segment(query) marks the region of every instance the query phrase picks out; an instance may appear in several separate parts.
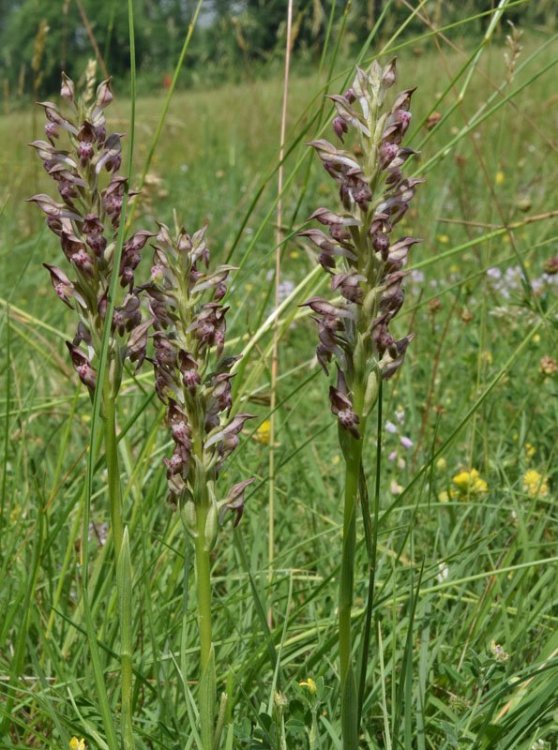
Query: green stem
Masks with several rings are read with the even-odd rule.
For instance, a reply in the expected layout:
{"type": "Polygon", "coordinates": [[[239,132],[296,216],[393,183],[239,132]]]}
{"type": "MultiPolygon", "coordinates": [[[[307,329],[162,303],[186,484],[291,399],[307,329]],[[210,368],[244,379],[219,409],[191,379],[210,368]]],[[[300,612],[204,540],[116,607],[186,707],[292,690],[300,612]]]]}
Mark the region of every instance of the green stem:
{"type": "Polygon", "coordinates": [[[119,559],[123,536],[122,503],[120,476],[117,447],[115,398],[108,377],[103,390],[103,403],[104,433],[108,482],[108,493],[111,521],[111,529],[115,553],[115,561],[119,559]]]}
{"type": "Polygon", "coordinates": [[[212,640],[210,552],[206,536],[206,526],[208,514],[210,510],[208,502],[197,505],[197,532],[195,540],[196,582],[200,652],[199,708],[202,745],[203,750],[214,750],[214,721],[216,694],[215,661],[212,640]]]}
{"type": "Polygon", "coordinates": [[[132,611],[132,572],[128,528],[125,528],[123,536],[121,549],[117,564],[117,582],[119,595],[121,674],[121,723],[122,745],[123,750],[133,750],[134,746],[132,715],[133,675],[132,653],[133,648],[132,611]]]}
{"type": "Polygon", "coordinates": [[[197,527],[198,531],[195,541],[196,567],[196,576],[198,619],[200,642],[200,663],[202,674],[209,662],[212,640],[211,603],[210,557],[205,538],[205,527],[207,516],[207,506],[197,506],[197,527]]]}
{"type": "Polygon", "coordinates": [[[356,513],[362,452],[362,439],[356,439],[344,433],[339,437],[344,448],[345,464],[345,484],[342,553],[339,595],[339,639],[341,706],[343,750],[358,750],[358,716],[356,694],[356,683],[352,660],[352,644],[351,615],[353,599],[356,538],[356,513]]]}
{"type": "Polygon", "coordinates": [[[132,583],[130,550],[128,532],[124,532],[123,521],[122,495],[118,455],[118,443],[116,431],[116,400],[109,375],[105,381],[103,392],[103,409],[105,446],[108,481],[108,494],[110,510],[112,535],[114,546],[116,578],[119,601],[120,657],[121,667],[120,679],[121,685],[121,729],[123,750],[133,750],[134,746],[132,716],[133,673],[132,664],[132,583]]]}

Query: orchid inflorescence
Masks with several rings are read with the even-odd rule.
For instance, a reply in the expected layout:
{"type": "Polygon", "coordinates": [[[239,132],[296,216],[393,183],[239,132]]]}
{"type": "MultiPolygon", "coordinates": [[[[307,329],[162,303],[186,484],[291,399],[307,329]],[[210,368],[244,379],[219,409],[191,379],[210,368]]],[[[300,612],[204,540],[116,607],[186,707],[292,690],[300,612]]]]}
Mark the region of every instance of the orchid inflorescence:
{"type": "MultiPolygon", "coordinates": [[[[45,128],[46,140],[37,140],[32,143],[42,161],[46,171],[57,185],[61,203],[43,193],[30,198],[46,213],[48,227],[59,237],[63,252],[73,271],[73,280],[59,267],[46,263],[55,292],[62,301],[78,313],[79,321],[74,340],[66,342],[75,369],[82,381],[93,394],[97,373],[90,358],[100,355],[102,334],[106,312],[124,195],[127,189],[127,179],[117,173],[121,164],[121,133],[107,134],[104,110],[113,99],[109,80],[102,82],[94,93],[89,86],[82,97],[76,97],[74,82],[63,74],[61,96],[72,111],[70,115],[63,114],[57,105],[49,101],[41,102],[47,121],[45,128]],[[58,147],[57,140],[65,135],[65,147],[58,147]],[[88,348],[87,354],[81,347],[82,343],[88,348]]],[[[153,233],[140,229],[124,244],[118,271],[123,292],[119,305],[114,308],[109,356],[109,369],[113,394],[118,391],[125,358],[140,363],[145,355],[148,324],[142,321],[139,298],[134,283],[134,272],[139,263],[141,251],[153,233]]]]}
{"type": "Polygon", "coordinates": [[[143,287],[148,296],[153,325],[155,388],[160,399],[166,406],[166,416],[174,444],[173,456],[165,460],[169,487],[169,500],[174,505],[179,504],[186,527],[192,535],[198,534],[196,506],[200,501],[207,506],[206,541],[209,547],[213,546],[219,522],[228,510],[234,513],[236,526],[243,514],[244,490],[253,480],[246,480],[233,486],[226,499],[217,501],[215,482],[227,458],[239,444],[239,432],[250,415],[241,412],[230,420],[232,367],[239,357],[223,356],[228,308],[220,302],[226,292],[226,281],[232,267],[225,264],[209,271],[209,253],[203,228],[191,236],[182,228],[172,237],[167,226],[160,224],[150,282],[143,287]]]}
{"type": "MultiPolygon", "coordinates": [[[[199,501],[208,507],[207,534],[211,546],[215,540],[215,530],[226,511],[233,512],[236,525],[242,516],[245,488],[253,479],[234,485],[225,500],[216,501],[215,482],[225,460],[238,444],[240,431],[250,415],[241,413],[229,419],[231,407],[231,370],[238,357],[223,357],[227,308],[221,303],[232,266],[220,266],[209,272],[209,253],[203,229],[190,236],[181,228],[173,238],[167,226],[160,224],[158,233],[138,230],[124,243],[118,272],[123,299],[114,309],[109,350],[109,373],[112,396],[117,394],[126,358],[140,367],[146,358],[154,364],[156,393],[167,408],[166,416],[174,444],[173,456],[165,460],[171,505],[180,507],[188,530],[196,536],[195,507],[199,501]],[[135,274],[145,245],[153,238],[157,238],[150,282],[136,285],[135,274]],[[153,356],[147,356],[150,338],[153,344],[153,356]],[[141,315],[143,306],[148,308],[147,316],[141,315]]],[[[74,83],[64,74],[60,94],[73,108],[73,117],[63,115],[55,103],[42,101],[47,120],[45,130],[48,141],[39,140],[30,145],[36,149],[49,176],[57,183],[61,203],[42,193],[31,198],[46,213],[48,227],[58,236],[65,256],[73,270],[73,280],[59,267],[45,263],[58,298],[78,313],[79,321],[75,338],[67,343],[76,372],[92,394],[95,390],[97,375],[92,358],[99,357],[122,207],[128,181],[117,173],[121,163],[121,134],[107,135],[104,111],[113,98],[109,80],[98,85],[95,97],[90,85],[83,96],[76,98],[74,83]],[[57,147],[56,142],[64,132],[69,142],[69,150],[57,147]]]]}
{"type": "Polygon", "coordinates": [[[353,151],[344,150],[323,139],[311,142],[327,172],[338,184],[343,211],[319,208],[310,217],[328,228],[328,234],[316,227],[300,232],[319,249],[318,263],[331,275],[331,290],[339,295],[331,299],[313,297],[305,303],[313,312],[319,328],[318,360],[325,370],[334,357],[338,368],[337,385],[330,388],[331,407],[341,426],[356,438],[360,437],[359,422],[369,414],[377,398],[380,379],[390,379],[401,365],[412,334],[396,340],[388,328],[402,306],[404,298],[403,283],[409,248],[420,240],[408,236],[392,241],[391,234],[408,209],[420,179],[405,177],[400,169],[416,151],[401,145],[411,118],[409,109],[413,88],[398,95],[388,111],[384,104],[386,93],[396,80],[395,59],[383,68],[375,61],[368,73],[359,68],[352,86],[342,95],[331,96],[337,110],[332,124],[335,133],[342,142],[351,129],[359,138],[353,151]]]}

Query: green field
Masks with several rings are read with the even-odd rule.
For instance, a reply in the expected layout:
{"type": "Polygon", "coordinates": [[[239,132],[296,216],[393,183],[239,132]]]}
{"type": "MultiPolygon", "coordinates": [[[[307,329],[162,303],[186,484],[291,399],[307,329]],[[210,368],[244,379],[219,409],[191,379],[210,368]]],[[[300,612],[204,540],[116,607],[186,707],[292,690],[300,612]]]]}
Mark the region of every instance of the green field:
{"type": "MultiPolygon", "coordinates": [[[[524,35],[515,70],[506,63],[505,23],[487,43],[458,35],[393,40],[381,60],[398,55],[398,88],[417,86],[407,143],[421,153],[406,170],[425,179],[400,230],[424,240],[411,250],[405,304],[396,324],[398,334],[416,333],[401,371],[383,386],[380,460],[374,423],[363,451],[370,492],[379,481],[378,550],[361,743],[362,749],[551,748],[558,747],[558,455],[557,274],[545,273],[557,251],[557,37],[537,28],[524,35]],[[425,124],[434,111],[443,117],[431,130],[425,124]]],[[[214,259],[236,266],[226,303],[230,305],[227,353],[245,353],[233,385],[238,410],[253,414],[223,475],[224,487],[252,476],[242,524],[224,526],[212,556],[213,608],[218,691],[229,693],[223,748],[340,749],[337,648],[337,599],[343,507],[343,462],[327,395],[328,383],[315,360],[316,327],[303,301],[328,289],[311,247],[296,234],[318,206],[336,206],[335,189],[307,143],[315,137],[331,138],[332,106],[323,95],[344,91],[355,61],[329,56],[320,72],[290,78],[281,226],[277,226],[277,177],[283,81],[280,77],[174,95],[153,154],[149,156],[164,105],[164,96],[137,99],[132,189],[146,183],[133,211],[135,229],[177,221],[192,232],[204,224],[214,259]],[[281,237],[281,307],[274,317],[276,238],[281,237]],[[272,402],[271,376],[273,337],[278,337],[278,378],[272,402]],[[274,523],[270,543],[270,452],[276,465],[271,490],[274,523]],[[270,404],[274,402],[275,445],[269,441],[270,404]]],[[[24,199],[53,190],[28,142],[42,137],[42,112],[28,107],[0,116],[0,329],[1,333],[0,748],[66,748],[71,737],[85,737],[88,749],[109,748],[82,610],[83,519],[91,402],[72,369],[63,341],[74,335],[75,320],[54,295],[43,264],[65,262],[38,209],[24,199]]],[[[148,366],[137,376],[127,371],[117,404],[118,450],[132,570],[133,724],[136,748],[197,748],[198,643],[192,548],[186,543],[180,516],[167,505],[164,458],[170,445],[148,366]]],[[[108,702],[116,726],[120,713],[120,621],[110,541],[104,544],[108,519],[104,454],[98,449],[90,511],[89,596],[108,702]]],[[[362,521],[358,523],[353,626],[357,634],[365,628],[369,564],[362,521]]],[[[130,134],[129,92],[119,90],[107,115],[111,129],[130,134]]],[[[363,66],[369,65],[374,47],[365,51],[363,66]]]]}

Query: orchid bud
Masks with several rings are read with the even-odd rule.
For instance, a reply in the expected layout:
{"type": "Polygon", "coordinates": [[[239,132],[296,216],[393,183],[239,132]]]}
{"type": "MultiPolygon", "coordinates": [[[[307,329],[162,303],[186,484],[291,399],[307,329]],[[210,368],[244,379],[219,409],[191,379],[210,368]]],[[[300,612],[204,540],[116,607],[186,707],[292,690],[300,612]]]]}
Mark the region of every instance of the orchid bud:
{"type": "Polygon", "coordinates": [[[92,337],[90,331],[83,321],[80,320],[77,327],[76,333],[72,342],[74,346],[78,347],[80,343],[84,342],[89,348],[92,344],[92,337]]]}
{"type": "Polygon", "coordinates": [[[348,132],[348,126],[344,119],[339,116],[333,119],[332,126],[334,131],[341,141],[343,141],[343,135],[348,132]]]}
{"type": "Polygon", "coordinates": [[[99,316],[103,321],[105,318],[108,306],[108,287],[102,294],[98,300],[97,305],[97,309],[99,316]]]}
{"type": "Polygon", "coordinates": [[[182,382],[188,391],[193,391],[201,384],[201,379],[198,370],[198,364],[194,358],[182,349],[179,353],[179,360],[182,377],[182,382]]]}
{"type": "Polygon", "coordinates": [[[394,84],[396,80],[396,58],[394,58],[386,67],[382,73],[381,82],[384,89],[390,88],[394,84]]]}
{"type": "Polygon", "coordinates": [[[113,99],[113,95],[111,89],[111,80],[110,78],[100,83],[97,88],[96,95],[96,106],[97,106],[103,109],[111,103],[113,99]]]}
{"type": "Polygon", "coordinates": [[[102,258],[105,250],[107,246],[107,241],[105,237],[101,235],[90,235],[86,237],[86,243],[93,251],[98,258],[102,258]]]}
{"type": "Polygon", "coordinates": [[[106,138],[106,129],[104,124],[97,124],[94,129],[95,133],[95,138],[97,143],[101,148],[105,144],[106,138]]]}
{"type": "Polygon", "coordinates": [[[380,254],[383,260],[386,260],[390,244],[388,235],[386,233],[378,231],[373,236],[372,242],[374,250],[380,254]]]}
{"type": "Polygon", "coordinates": [[[363,296],[363,291],[360,285],[362,281],[365,281],[365,277],[359,274],[352,272],[336,274],[332,280],[331,286],[334,291],[339,290],[343,297],[349,301],[359,304],[362,302],[363,296]]]}
{"type": "Polygon", "coordinates": [[[146,355],[148,335],[148,332],[152,325],[153,321],[149,319],[136,327],[131,333],[129,337],[126,351],[127,355],[131,362],[137,363],[137,368],[141,367],[146,355]]]}
{"type": "Polygon", "coordinates": [[[51,142],[59,137],[59,129],[57,124],[52,122],[47,122],[45,126],[45,133],[51,142]]]}
{"type": "Polygon", "coordinates": [[[75,93],[75,87],[73,82],[63,71],[62,76],[62,83],[60,93],[61,97],[70,101],[74,103],[75,93]]]}

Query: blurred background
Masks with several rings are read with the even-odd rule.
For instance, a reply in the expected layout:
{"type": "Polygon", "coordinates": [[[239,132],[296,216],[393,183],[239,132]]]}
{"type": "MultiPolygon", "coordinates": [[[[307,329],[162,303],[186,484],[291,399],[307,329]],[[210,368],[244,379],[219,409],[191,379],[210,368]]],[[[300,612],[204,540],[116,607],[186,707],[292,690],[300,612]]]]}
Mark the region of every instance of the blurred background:
{"type": "MultiPolygon", "coordinates": [[[[287,0],[205,0],[200,5],[194,0],[137,0],[134,4],[136,23],[136,49],[139,93],[155,93],[169,86],[187,27],[197,14],[197,28],[179,79],[181,87],[204,87],[274,74],[281,66],[284,55],[287,0]]],[[[33,95],[45,96],[57,90],[61,69],[73,77],[82,72],[88,59],[94,56],[101,72],[114,76],[117,90],[126,79],[130,64],[128,33],[127,4],[117,0],[0,0],[0,72],[4,113],[33,95]]],[[[340,54],[347,58],[360,49],[386,10],[376,42],[386,41],[398,29],[400,40],[424,33],[424,16],[409,13],[425,3],[413,1],[358,0],[352,3],[329,0],[297,0],[294,4],[293,35],[294,65],[300,72],[311,70],[320,58],[329,28],[334,35],[343,27],[340,54]]],[[[499,5],[493,0],[437,0],[426,4],[430,23],[438,27],[467,19],[462,33],[474,38],[484,32],[492,17],[486,13],[499,5]]],[[[512,3],[506,14],[507,19],[532,29],[547,29],[555,26],[558,6],[554,0],[538,0],[530,3],[512,3]]]]}

